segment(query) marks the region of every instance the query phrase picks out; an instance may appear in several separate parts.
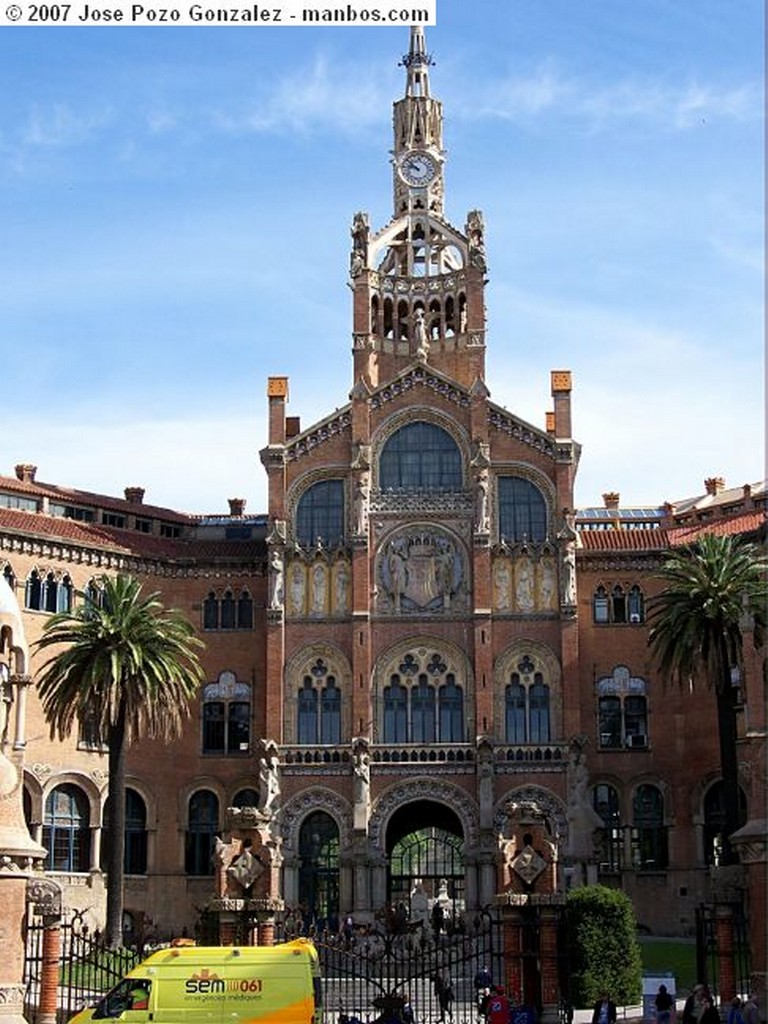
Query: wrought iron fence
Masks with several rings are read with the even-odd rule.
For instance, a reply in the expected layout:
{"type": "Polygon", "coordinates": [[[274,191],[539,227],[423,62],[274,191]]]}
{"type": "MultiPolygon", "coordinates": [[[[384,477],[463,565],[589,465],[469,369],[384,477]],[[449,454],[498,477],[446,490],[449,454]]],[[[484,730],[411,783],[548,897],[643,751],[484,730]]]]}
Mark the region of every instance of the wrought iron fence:
{"type": "MultiPolygon", "coordinates": [[[[57,1015],[58,1021],[66,1021],[85,1006],[92,1004],[98,997],[113,986],[146,955],[147,946],[145,941],[115,950],[107,950],[102,935],[97,931],[91,931],[81,914],[75,913],[60,923],[61,949],[58,977],[57,1015]]],[[[26,948],[23,980],[26,987],[25,1004],[25,1015],[30,1024],[35,1024],[39,1020],[45,931],[43,919],[29,908],[25,923],[25,938],[26,948]]]]}

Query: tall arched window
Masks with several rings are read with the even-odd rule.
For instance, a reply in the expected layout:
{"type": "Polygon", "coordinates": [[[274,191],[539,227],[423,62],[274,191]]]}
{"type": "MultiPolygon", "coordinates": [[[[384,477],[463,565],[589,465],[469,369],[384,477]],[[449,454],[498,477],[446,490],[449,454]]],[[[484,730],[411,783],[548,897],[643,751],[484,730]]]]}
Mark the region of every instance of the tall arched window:
{"type": "Polygon", "coordinates": [[[668,866],[667,830],[664,823],[664,807],[663,796],[659,788],[650,784],[644,784],[637,787],[634,796],[633,805],[632,852],[634,866],[639,870],[662,870],[668,866]]]}
{"type": "Polygon", "coordinates": [[[381,453],[379,463],[379,486],[382,491],[424,490],[429,491],[456,491],[462,488],[463,482],[461,454],[456,442],[446,430],[432,423],[417,421],[398,429],[386,442],[381,453]]]}
{"type": "Polygon", "coordinates": [[[219,630],[219,602],[214,591],[208,593],[203,603],[203,630],[219,630]]]}
{"type": "Polygon", "coordinates": [[[341,742],[341,694],[334,675],[330,674],[328,666],[322,658],[318,658],[304,677],[297,695],[297,743],[311,745],[320,743],[336,745],[341,742]]]}
{"type": "Polygon", "coordinates": [[[344,534],[344,487],[342,479],[322,480],[309,487],[299,498],[296,516],[296,538],[303,547],[313,547],[318,541],[327,547],[333,546],[342,541],[344,534]]]}
{"type": "Polygon", "coordinates": [[[124,873],[132,875],[142,875],[147,873],[147,816],[145,803],[141,795],[131,788],[127,788],[125,793],[126,807],[124,873]]]}
{"type": "Polygon", "coordinates": [[[216,794],[208,790],[198,790],[190,798],[188,809],[188,817],[185,848],[185,872],[191,875],[213,875],[213,856],[215,839],[219,826],[219,802],[216,794]]]}
{"type": "Polygon", "coordinates": [[[234,598],[231,590],[227,589],[222,596],[220,606],[220,628],[223,630],[230,630],[235,628],[235,617],[236,607],[234,598]]]}
{"type": "Polygon", "coordinates": [[[599,784],[593,788],[593,805],[594,809],[603,822],[600,847],[599,872],[616,872],[620,870],[623,864],[623,835],[618,792],[614,787],[606,784],[599,784]]]}
{"type": "Polygon", "coordinates": [[[505,692],[505,714],[506,742],[513,744],[545,744],[551,741],[550,714],[550,687],[544,683],[543,673],[534,671],[535,666],[532,660],[526,656],[519,663],[517,672],[513,672],[505,692]]]}
{"type": "Polygon", "coordinates": [[[319,928],[327,927],[335,931],[338,927],[339,897],[339,832],[337,824],[330,815],[322,811],[315,811],[302,822],[299,835],[299,901],[307,916],[306,925],[314,924],[319,928]]]}
{"type": "Polygon", "coordinates": [[[464,690],[456,681],[456,675],[438,653],[410,652],[398,660],[398,671],[390,675],[390,684],[382,689],[381,722],[384,743],[408,743],[421,744],[466,742],[464,719],[464,690]]]}
{"type": "Polygon", "coordinates": [[[497,482],[499,535],[500,539],[514,542],[526,540],[536,542],[545,541],[547,533],[547,522],[546,503],[541,491],[527,479],[516,476],[499,476],[497,482]]]}
{"type": "Polygon", "coordinates": [[[77,785],[63,784],[49,792],[45,802],[43,833],[43,844],[47,850],[46,869],[51,871],[86,872],[90,867],[90,839],[88,802],[85,794],[77,785]]]}

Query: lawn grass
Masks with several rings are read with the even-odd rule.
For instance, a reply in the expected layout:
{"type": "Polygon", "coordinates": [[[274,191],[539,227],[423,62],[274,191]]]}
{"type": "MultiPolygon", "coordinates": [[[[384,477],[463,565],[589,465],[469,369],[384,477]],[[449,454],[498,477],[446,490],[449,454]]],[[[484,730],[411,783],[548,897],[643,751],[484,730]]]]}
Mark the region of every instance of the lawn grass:
{"type": "Polygon", "coordinates": [[[641,952],[644,973],[660,973],[671,972],[676,978],[676,990],[678,997],[687,994],[696,982],[696,943],[691,940],[650,938],[642,935],[638,940],[641,952]]]}

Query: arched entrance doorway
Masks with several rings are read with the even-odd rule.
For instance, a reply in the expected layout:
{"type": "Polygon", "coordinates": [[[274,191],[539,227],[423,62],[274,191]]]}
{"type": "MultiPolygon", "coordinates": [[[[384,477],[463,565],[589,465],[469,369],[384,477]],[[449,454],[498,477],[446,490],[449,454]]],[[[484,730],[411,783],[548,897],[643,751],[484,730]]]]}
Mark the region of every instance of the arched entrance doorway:
{"type": "Polygon", "coordinates": [[[387,826],[386,843],[388,868],[387,883],[387,896],[390,907],[405,906],[410,920],[420,908],[414,905],[414,895],[417,891],[426,895],[426,906],[431,909],[438,897],[448,917],[454,918],[463,912],[465,903],[464,835],[460,820],[453,810],[435,801],[420,799],[406,803],[393,813],[387,826]]]}

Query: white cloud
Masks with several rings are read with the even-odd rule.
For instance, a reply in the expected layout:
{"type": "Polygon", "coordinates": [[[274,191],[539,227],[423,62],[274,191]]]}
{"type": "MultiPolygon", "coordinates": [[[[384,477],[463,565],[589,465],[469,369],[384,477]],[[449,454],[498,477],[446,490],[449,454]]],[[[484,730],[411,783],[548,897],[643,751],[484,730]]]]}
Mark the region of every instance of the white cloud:
{"type": "Polygon", "coordinates": [[[730,87],[695,82],[677,83],[651,79],[628,78],[604,84],[597,84],[568,74],[548,60],[525,76],[511,76],[499,81],[484,83],[482,96],[465,94],[460,108],[464,116],[521,121],[546,114],[572,122],[580,122],[586,130],[597,131],[621,124],[652,126],[664,130],[687,130],[707,120],[757,121],[763,117],[763,84],[757,81],[747,81],[730,87]]]}

